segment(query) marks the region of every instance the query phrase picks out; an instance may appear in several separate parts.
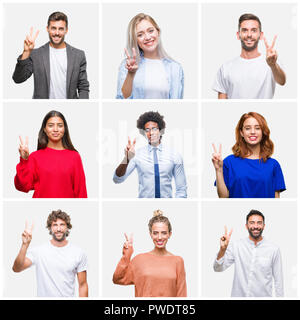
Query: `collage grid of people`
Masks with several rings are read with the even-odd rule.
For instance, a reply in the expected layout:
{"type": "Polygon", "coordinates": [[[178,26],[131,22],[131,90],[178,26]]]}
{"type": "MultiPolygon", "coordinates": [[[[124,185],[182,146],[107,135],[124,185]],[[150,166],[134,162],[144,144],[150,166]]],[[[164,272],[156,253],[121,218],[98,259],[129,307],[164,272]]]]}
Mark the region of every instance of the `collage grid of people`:
{"type": "Polygon", "coordinates": [[[2,0],[0,4],[2,20],[1,45],[1,124],[2,203],[1,226],[1,299],[119,299],[152,298],[209,300],[220,299],[246,299],[265,300],[299,299],[298,280],[299,269],[298,176],[299,133],[298,100],[298,2],[194,1],[136,2],[120,1],[10,2],[2,0]]]}

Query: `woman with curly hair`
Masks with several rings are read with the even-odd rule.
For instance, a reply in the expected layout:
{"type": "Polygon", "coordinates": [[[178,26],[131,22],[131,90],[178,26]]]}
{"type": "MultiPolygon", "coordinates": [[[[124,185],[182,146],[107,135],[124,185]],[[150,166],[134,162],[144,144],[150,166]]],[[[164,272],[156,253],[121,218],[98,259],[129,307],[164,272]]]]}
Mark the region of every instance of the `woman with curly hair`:
{"type": "Polygon", "coordinates": [[[172,228],[169,219],[163,215],[162,210],[155,210],[153,215],[148,224],[150,236],[154,244],[154,249],[149,252],[136,255],[132,260],[131,258],[133,251],[133,240],[132,236],[128,237],[125,233],[126,240],[123,246],[123,255],[117,266],[113,276],[113,283],[121,285],[129,285],[133,284],[135,287],[135,297],[187,297],[185,268],[183,259],[179,256],[173,255],[166,248],[167,243],[172,234],[172,228]]]}
{"type": "Polygon", "coordinates": [[[232,149],[233,154],[222,160],[222,155],[221,144],[218,151],[213,143],[214,152],[212,156],[212,160],[216,173],[216,183],[219,198],[279,198],[282,191],[286,190],[283,174],[279,163],[275,159],[271,158],[274,150],[274,145],[270,138],[270,131],[264,117],[256,112],[250,112],[242,115],[236,127],[235,133],[236,137],[236,142],[232,149]]]}
{"type": "Polygon", "coordinates": [[[119,68],[117,92],[117,99],[183,99],[184,77],[182,68],[180,64],[169,57],[163,48],[161,38],[161,30],[158,25],[152,17],[143,13],[141,13],[132,18],[128,26],[127,45],[125,52],[127,58],[123,60],[119,68]]]}

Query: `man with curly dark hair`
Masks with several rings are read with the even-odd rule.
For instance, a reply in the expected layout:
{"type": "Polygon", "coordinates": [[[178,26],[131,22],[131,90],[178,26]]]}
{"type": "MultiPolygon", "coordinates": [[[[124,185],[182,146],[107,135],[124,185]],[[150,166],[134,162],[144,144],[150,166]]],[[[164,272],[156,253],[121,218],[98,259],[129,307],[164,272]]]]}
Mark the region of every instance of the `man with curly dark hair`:
{"type": "Polygon", "coordinates": [[[36,266],[37,286],[37,295],[40,297],[71,297],[75,295],[75,275],[77,274],[79,293],[80,297],[88,297],[87,270],[87,257],[83,250],[75,246],[70,244],[67,238],[72,227],[70,216],[61,210],[55,210],[48,217],[46,226],[52,236],[51,240],[45,244],[32,248],[28,250],[32,237],[33,224],[29,229],[27,221],[25,225],[25,230],[22,234],[22,245],[18,255],[15,260],[12,268],[14,272],[20,272],[34,265],[36,266]]]}
{"type": "Polygon", "coordinates": [[[125,156],[121,163],[115,171],[113,179],[114,183],[122,183],[132,173],[134,169],[137,169],[139,181],[139,198],[172,198],[172,178],[174,177],[176,187],[175,198],[187,198],[187,191],[186,180],[182,157],[176,152],[168,148],[161,143],[166,125],[164,117],[157,112],[149,111],[141,115],[137,121],[137,127],[142,135],[146,137],[148,144],[135,152],[136,138],[132,142],[128,137],[128,143],[125,149],[125,156]]]}

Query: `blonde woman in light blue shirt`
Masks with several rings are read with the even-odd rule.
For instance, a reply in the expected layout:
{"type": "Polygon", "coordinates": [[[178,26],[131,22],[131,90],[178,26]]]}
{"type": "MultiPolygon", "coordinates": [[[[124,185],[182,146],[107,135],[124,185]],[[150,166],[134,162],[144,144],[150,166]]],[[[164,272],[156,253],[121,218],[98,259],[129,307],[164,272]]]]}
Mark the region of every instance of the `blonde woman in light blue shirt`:
{"type": "Polygon", "coordinates": [[[121,99],[183,99],[184,77],[183,70],[180,64],[169,57],[163,48],[161,41],[161,30],[153,18],[141,12],[131,20],[128,27],[128,31],[127,48],[125,48],[126,59],[123,60],[119,68],[117,94],[116,98],[121,99]]]}

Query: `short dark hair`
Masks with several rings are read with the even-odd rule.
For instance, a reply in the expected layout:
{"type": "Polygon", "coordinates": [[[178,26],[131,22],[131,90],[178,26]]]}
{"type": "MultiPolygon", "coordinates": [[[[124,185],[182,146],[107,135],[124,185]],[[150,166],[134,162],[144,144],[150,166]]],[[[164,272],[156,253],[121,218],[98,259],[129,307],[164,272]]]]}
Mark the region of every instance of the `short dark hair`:
{"type": "Polygon", "coordinates": [[[50,235],[51,233],[51,227],[53,222],[57,221],[57,219],[61,219],[62,220],[66,223],[68,231],[67,230],[66,236],[70,235],[69,234],[69,231],[72,227],[71,220],[70,216],[66,213],[59,209],[55,211],[50,212],[52,213],[48,216],[46,228],[48,228],[50,235]]]}
{"type": "Polygon", "coordinates": [[[257,215],[262,217],[263,218],[263,222],[265,222],[265,218],[263,214],[259,211],[258,210],[252,209],[248,214],[246,218],[246,223],[248,223],[249,218],[254,215],[257,215]]]}
{"type": "Polygon", "coordinates": [[[166,125],[164,119],[163,121],[164,116],[160,115],[158,112],[150,111],[149,112],[145,112],[145,113],[141,115],[137,121],[137,128],[141,130],[144,130],[145,128],[145,124],[150,121],[154,122],[158,124],[159,130],[161,130],[165,129],[166,125]]]}
{"type": "Polygon", "coordinates": [[[262,30],[261,25],[260,19],[256,16],[255,15],[250,13],[246,13],[246,14],[241,15],[239,19],[238,30],[240,30],[241,23],[246,20],[254,20],[258,22],[259,24],[259,28],[260,32],[262,30]]]}
{"type": "Polygon", "coordinates": [[[59,12],[55,12],[51,14],[48,19],[48,28],[50,24],[50,21],[61,21],[59,20],[65,21],[66,25],[66,28],[68,28],[68,20],[67,15],[63,14],[65,13],[59,12]]]}

